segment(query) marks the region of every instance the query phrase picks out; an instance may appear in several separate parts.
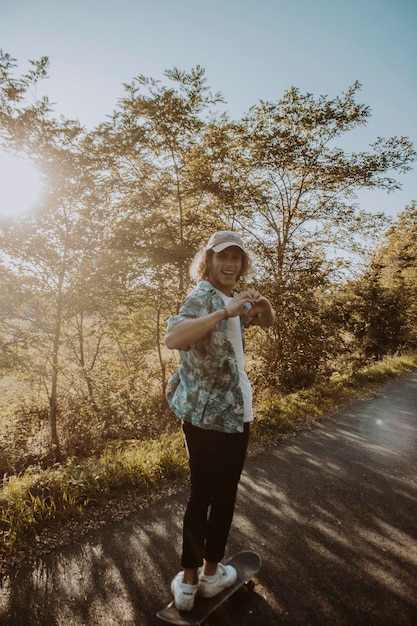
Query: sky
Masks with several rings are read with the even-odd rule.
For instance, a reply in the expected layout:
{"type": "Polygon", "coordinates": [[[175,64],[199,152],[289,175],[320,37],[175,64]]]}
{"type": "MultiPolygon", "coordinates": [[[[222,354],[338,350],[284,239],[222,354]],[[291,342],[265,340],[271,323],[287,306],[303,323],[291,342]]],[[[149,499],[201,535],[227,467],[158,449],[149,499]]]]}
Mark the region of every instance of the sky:
{"type": "MultiPolygon", "coordinates": [[[[48,56],[50,60],[49,77],[38,86],[38,96],[47,95],[54,104],[56,114],[77,120],[91,129],[111,114],[124,94],[123,83],[129,83],[140,74],[164,81],[164,70],[176,67],[184,71],[199,65],[205,69],[208,84],[213,92],[221,92],[227,103],[226,108],[232,118],[238,119],[260,100],[278,100],[292,86],[316,96],[338,97],[357,80],[363,85],[357,100],[371,107],[372,117],[366,126],[349,133],[343,146],[349,151],[367,150],[376,137],[408,136],[417,148],[417,0],[259,0],[70,0],[0,0],[0,48],[16,59],[22,72],[28,69],[28,60],[48,56]]],[[[401,191],[390,195],[379,191],[360,193],[359,200],[360,207],[372,211],[382,211],[394,217],[413,200],[417,200],[417,161],[413,171],[398,177],[403,187],[401,191]]],[[[0,206],[2,199],[2,180],[0,174],[0,206]]]]}

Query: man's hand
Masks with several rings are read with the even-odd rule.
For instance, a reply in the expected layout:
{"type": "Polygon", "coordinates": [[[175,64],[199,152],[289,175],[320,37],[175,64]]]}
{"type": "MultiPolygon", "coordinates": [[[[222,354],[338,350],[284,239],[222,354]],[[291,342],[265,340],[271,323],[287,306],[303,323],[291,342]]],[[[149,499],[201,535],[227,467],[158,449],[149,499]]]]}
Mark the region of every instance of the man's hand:
{"type": "Polygon", "coordinates": [[[249,292],[252,290],[248,290],[239,294],[231,299],[228,303],[226,309],[228,317],[234,317],[238,316],[240,317],[249,315],[254,305],[253,295],[249,292]]]}
{"type": "Polygon", "coordinates": [[[255,289],[251,289],[246,292],[250,297],[252,299],[250,300],[251,308],[247,313],[247,317],[253,318],[251,323],[261,326],[269,326],[273,325],[275,317],[275,313],[269,300],[255,289]]]}

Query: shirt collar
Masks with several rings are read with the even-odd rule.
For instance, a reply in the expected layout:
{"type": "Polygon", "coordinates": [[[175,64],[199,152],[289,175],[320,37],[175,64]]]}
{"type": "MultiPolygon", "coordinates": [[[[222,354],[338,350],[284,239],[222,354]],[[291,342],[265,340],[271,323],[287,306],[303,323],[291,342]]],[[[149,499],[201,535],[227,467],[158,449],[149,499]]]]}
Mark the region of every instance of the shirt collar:
{"type": "MultiPolygon", "coordinates": [[[[209,291],[213,292],[217,294],[217,291],[215,287],[208,281],[204,279],[203,279],[199,281],[198,286],[200,288],[206,292],[210,292],[209,291]]],[[[237,291],[236,293],[233,289],[232,293],[232,297],[236,295],[237,291]]]]}

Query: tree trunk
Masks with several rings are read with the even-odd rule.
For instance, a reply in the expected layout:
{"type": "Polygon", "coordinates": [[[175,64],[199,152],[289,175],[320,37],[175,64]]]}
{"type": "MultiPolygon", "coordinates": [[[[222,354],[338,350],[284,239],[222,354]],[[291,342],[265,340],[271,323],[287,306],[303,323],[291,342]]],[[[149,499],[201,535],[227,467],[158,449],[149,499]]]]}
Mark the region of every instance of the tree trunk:
{"type": "Polygon", "coordinates": [[[59,366],[59,352],[62,320],[63,298],[63,284],[65,272],[65,262],[60,274],[58,284],[57,295],[56,318],[53,338],[52,359],[52,371],[51,392],[49,400],[50,404],[50,410],[49,419],[51,439],[52,449],[54,457],[58,463],[61,459],[60,445],[57,427],[58,413],[58,388],[59,366]]]}
{"type": "Polygon", "coordinates": [[[162,401],[166,403],[166,366],[163,357],[161,349],[160,334],[160,326],[161,328],[160,319],[160,309],[158,306],[157,310],[156,331],[156,336],[157,342],[156,340],[159,361],[160,365],[161,373],[161,393],[162,401]]]}

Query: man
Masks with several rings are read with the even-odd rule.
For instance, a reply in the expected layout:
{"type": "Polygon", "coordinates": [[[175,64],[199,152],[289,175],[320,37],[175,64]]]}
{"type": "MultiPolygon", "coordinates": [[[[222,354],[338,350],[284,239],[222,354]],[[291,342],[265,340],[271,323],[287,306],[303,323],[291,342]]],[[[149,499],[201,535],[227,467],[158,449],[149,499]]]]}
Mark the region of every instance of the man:
{"type": "Polygon", "coordinates": [[[213,597],[235,582],[237,574],[233,567],[221,564],[232,522],[238,485],[245,460],[249,437],[249,423],[253,420],[251,387],[244,368],[244,349],[243,330],[247,325],[271,326],[274,322],[274,312],[269,300],[253,288],[238,294],[232,290],[237,280],[248,274],[252,263],[241,238],[235,231],[221,231],[213,234],[205,248],[195,257],[191,270],[191,276],[199,281],[180,307],[179,314],[169,320],[165,341],[167,348],[179,350],[181,363],[179,369],[170,379],[167,397],[171,408],[182,421],[189,460],[191,485],[183,526],[182,570],[173,579],[171,586],[177,608],[181,610],[192,610],[197,592],[204,597],[213,597]]]}

